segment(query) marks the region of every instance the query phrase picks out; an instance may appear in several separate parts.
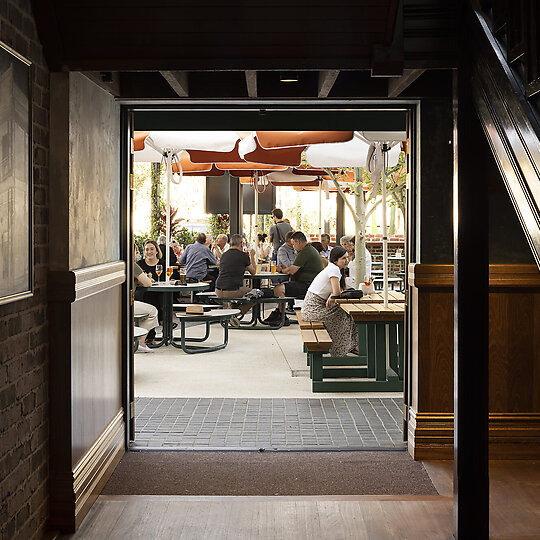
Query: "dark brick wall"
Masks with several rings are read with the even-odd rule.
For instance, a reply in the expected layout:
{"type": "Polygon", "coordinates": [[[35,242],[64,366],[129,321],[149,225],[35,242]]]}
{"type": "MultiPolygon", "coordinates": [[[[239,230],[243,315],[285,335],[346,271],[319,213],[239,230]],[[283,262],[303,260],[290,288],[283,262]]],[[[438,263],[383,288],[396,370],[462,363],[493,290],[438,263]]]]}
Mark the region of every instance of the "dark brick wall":
{"type": "Polygon", "coordinates": [[[33,62],[33,132],[34,210],[34,257],[35,293],[32,298],[0,306],[0,428],[0,538],[19,539],[41,538],[45,529],[48,511],[48,374],[46,280],[48,265],[48,158],[49,76],[34,23],[29,0],[0,0],[0,40],[33,62]]]}

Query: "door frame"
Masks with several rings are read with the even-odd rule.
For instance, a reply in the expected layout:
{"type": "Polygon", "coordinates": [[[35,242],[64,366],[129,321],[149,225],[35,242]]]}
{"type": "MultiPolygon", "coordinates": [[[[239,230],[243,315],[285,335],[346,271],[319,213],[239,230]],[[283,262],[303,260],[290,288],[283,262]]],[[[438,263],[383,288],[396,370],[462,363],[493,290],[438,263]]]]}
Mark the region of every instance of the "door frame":
{"type": "MultiPolygon", "coordinates": [[[[238,117],[238,122],[256,122],[265,124],[264,129],[284,129],[282,122],[290,123],[289,129],[297,129],[300,121],[303,129],[314,129],[308,124],[314,116],[318,116],[315,123],[319,129],[332,120],[330,114],[339,119],[337,128],[334,123],[327,129],[352,129],[346,126],[350,116],[361,116],[367,122],[384,112],[406,111],[409,142],[409,182],[407,200],[405,239],[406,262],[414,259],[419,249],[417,238],[419,233],[418,190],[420,135],[420,100],[338,100],[334,101],[306,100],[139,100],[123,99],[118,101],[121,107],[121,254],[126,263],[126,281],[123,287],[123,398],[126,425],[125,446],[128,451],[134,439],[135,429],[134,406],[134,362],[132,325],[128,323],[133,317],[133,252],[132,187],[133,159],[131,138],[137,112],[145,118],[144,130],[148,130],[153,114],[160,130],[171,129],[180,116],[187,125],[185,129],[201,130],[201,122],[195,122],[195,118],[203,116],[207,129],[251,129],[244,124],[231,127],[231,115],[238,117]],[[279,127],[266,127],[280,121],[279,127]],[[208,128],[208,121],[213,121],[212,127],[208,128]]],[[[410,354],[411,347],[409,287],[406,282],[404,378],[403,398],[404,402],[404,441],[407,437],[408,408],[410,404],[411,370],[410,354]]]]}

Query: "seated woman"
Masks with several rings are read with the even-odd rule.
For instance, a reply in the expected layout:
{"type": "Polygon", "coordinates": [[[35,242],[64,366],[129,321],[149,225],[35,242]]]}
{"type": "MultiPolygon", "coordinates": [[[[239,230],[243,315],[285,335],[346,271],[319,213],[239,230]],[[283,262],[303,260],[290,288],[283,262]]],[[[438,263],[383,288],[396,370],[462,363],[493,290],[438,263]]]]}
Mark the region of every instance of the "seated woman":
{"type": "Polygon", "coordinates": [[[138,263],[140,267],[145,273],[155,281],[165,281],[165,271],[162,253],[157,242],[151,239],[146,239],[143,244],[144,254],[144,259],[141,259],[138,263]],[[156,267],[161,264],[161,271],[159,276],[156,271],[156,267]]]}
{"type": "Polygon", "coordinates": [[[257,262],[262,261],[266,261],[270,258],[271,246],[265,242],[267,235],[265,234],[258,234],[258,241],[256,249],[255,248],[256,260],[257,262]]]}
{"type": "Polygon", "coordinates": [[[347,251],[338,245],[330,253],[329,264],[314,279],[307,291],[301,313],[303,319],[307,321],[323,321],[333,343],[329,351],[332,356],[344,356],[350,352],[357,352],[358,339],[356,326],[350,316],[338,306],[332,296],[338,296],[345,286],[344,269],[348,263],[347,251]]]}
{"type": "MultiPolygon", "coordinates": [[[[150,239],[146,239],[143,244],[144,248],[144,258],[137,263],[141,270],[153,281],[165,281],[165,265],[162,259],[162,253],[156,241],[150,239]],[[158,265],[161,265],[161,271],[159,276],[156,269],[158,265]]],[[[162,295],[146,292],[144,287],[138,286],[135,292],[135,300],[156,306],[158,313],[158,317],[161,322],[163,315],[162,306],[163,308],[163,299],[162,295]]],[[[155,331],[151,329],[146,339],[150,344],[155,336],[155,331]]]]}

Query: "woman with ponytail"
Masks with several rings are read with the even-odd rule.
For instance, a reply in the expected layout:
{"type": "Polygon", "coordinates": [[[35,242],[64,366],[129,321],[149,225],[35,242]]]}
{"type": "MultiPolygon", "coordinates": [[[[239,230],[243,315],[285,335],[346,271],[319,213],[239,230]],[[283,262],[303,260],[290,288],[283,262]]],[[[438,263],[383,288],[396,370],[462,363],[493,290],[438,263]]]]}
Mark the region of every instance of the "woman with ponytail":
{"type": "Polygon", "coordinates": [[[350,352],[357,352],[358,339],[356,326],[350,316],[336,304],[334,297],[339,296],[345,287],[345,279],[344,270],[348,263],[347,251],[340,246],[335,246],[330,253],[328,266],[317,275],[308,289],[301,312],[303,319],[307,321],[323,321],[333,343],[329,351],[332,356],[344,356],[350,352]]]}

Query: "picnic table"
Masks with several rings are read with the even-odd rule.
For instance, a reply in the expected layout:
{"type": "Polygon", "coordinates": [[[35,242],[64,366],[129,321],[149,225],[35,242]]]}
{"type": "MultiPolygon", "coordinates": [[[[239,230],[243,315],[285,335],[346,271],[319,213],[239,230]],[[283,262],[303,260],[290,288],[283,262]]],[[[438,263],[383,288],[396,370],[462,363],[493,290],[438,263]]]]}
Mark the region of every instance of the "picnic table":
{"type": "MultiPolygon", "coordinates": [[[[340,298],[336,299],[336,303],[340,304],[371,303],[383,303],[384,300],[383,293],[374,293],[370,295],[365,295],[359,299],[348,299],[340,298]]],[[[391,290],[393,291],[388,291],[388,303],[405,303],[405,297],[404,293],[397,291],[391,290]]]]}
{"type": "Polygon", "coordinates": [[[367,380],[357,384],[359,391],[379,390],[392,391],[402,391],[404,347],[404,320],[405,304],[396,302],[390,303],[385,308],[383,302],[361,302],[347,303],[340,301],[338,306],[351,316],[358,329],[359,345],[359,356],[367,356],[367,378],[376,380],[367,380]],[[388,328],[389,338],[388,365],[386,350],[386,328],[388,328]]]}
{"type": "Polygon", "coordinates": [[[277,278],[290,277],[290,275],[288,274],[276,272],[275,273],[269,272],[261,272],[253,274],[246,272],[244,275],[245,279],[250,279],[252,282],[252,288],[260,288],[261,280],[264,279],[270,279],[277,278]]]}
{"type": "Polygon", "coordinates": [[[155,348],[171,344],[175,346],[173,334],[173,296],[182,292],[187,292],[202,291],[209,288],[209,284],[200,282],[196,283],[190,283],[179,285],[163,282],[157,282],[146,288],[144,290],[153,294],[158,294],[162,296],[163,302],[163,310],[162,339],[158,342],[148,346],[152,348],[155,348]]]}
{"type": "Polygon", "coordinates": [[[284,325],[286,316],[285,307],[288,302],[295,299],[292,297],[283,297],[279,298],[275,297],[267,298],[248,299],[244,298],[218,298],[217,296],[211,299],[217,303],[224,304],[239,305],[244,303],[252,303],[254,304],[251,310],[251,317],[248,321],[240,320],[240,328],[248,330],[278,330],[284,325]],[[274,326],[265,323],[263,319],[264,314],[262,308],[260,307],[266,304],[282,304],[281,318],[278,324],[274,326]]]}
{"type": "Polygon", "coordinates": [[[170,343],[176,347],[180,347],[185,353],[192,354],[210,352],[222,349],[226,347],[228,343],[228,337],[229,323],[230,319],[241,312],[237,309],[214,309],[209,311],[198,314],[180,313],[176,314],[180,322],[181,334],[178,345],[178,338],[174,338],[170,343]],[[201,342],[207,340],[209,333],[209,325],[213,322],[220,322],[224,330],[223,343],[211,346],[193,345],[188,345],[187,342],[201,342]],[[206,332],[204,338],[188,338],[186,334],[186,322],[204,322],[206,325],[206,332]]]}

